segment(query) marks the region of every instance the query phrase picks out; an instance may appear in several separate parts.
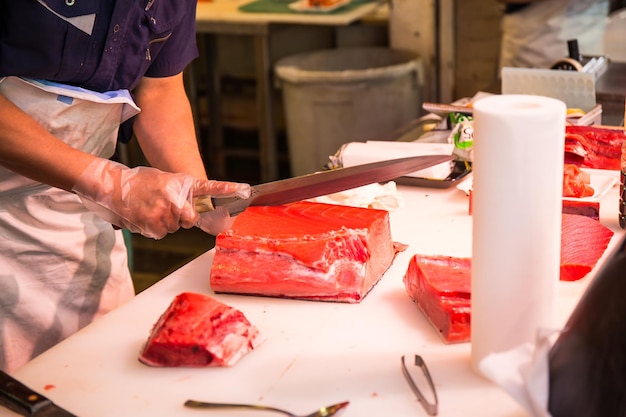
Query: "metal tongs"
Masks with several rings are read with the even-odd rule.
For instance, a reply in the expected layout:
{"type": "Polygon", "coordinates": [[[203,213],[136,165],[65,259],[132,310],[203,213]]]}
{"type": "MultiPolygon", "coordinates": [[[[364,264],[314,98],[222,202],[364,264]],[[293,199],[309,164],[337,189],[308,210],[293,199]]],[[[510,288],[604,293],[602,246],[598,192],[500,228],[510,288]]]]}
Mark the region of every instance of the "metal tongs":
{"type": "Polygon", "coordinates": [[[419,401],[422,405],[429,416],[436,416],[438,413],[438,398],[432,378],[424,361],[421,356],[415,354],[415,360],[414,365],[420,368],[423,374],[423,378],[427,382],[430,393],[429,397],[433,401],[429,401],[419,388],[413,379],[405,363],[405,358],[404,354],[401,358],[402,371],[409,385],[419,401]]]}

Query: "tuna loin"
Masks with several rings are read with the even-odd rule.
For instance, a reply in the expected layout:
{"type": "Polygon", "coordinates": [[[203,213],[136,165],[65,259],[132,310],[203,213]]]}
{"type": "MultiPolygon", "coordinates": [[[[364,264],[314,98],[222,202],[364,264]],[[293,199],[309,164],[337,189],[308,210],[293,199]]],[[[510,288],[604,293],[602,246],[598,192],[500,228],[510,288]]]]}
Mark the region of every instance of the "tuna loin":
{"type": "Polygon", "coordinates": [[[257,328],[251,325],[242,312],[209,296],[195,293],[186,292],[178,295],[155,324],[139,358],[142,363],[153,366],[183,367],[232,366],[244,355],[259,345],[262,341],[257,328]]]}
{"type": "Polygon", "coordinates": [[[443,256],[428,256],[414,255],[410,261],[408,268],[403,280],[408,294],[417,304],[434,328],[438,330],[445,343],[464,342],[470,339],[471,268],[471,260],[467,258],[458,258],[443,256]]]}
{"type": "MultiPolygon", "coordinates": [[[[413,255],[403,279],[407,293],[437,330],[446,343],[463,342],[469,341],[470,333],[471,265],[471,259],[439,256],[413,255]]],[[[581,279],[591,271],[605,251],[614,233],[597,221],[585,216],[563,214],[562,223],[560,281],[573,281],[581,279]]]]}
{"type": "Polygon", "coordinates": [[[620,170],[621,143],[626,139],[626,137],[622,129],[617,129],[601,128],[593,126],[566,126],[565,143],[565,162],[584,167],[603,169],[620,170]]]}
{"type": "Polygon", "coordinates": [[[599,259],[605,251],[613,235],[613,231],[600,224],[599,222],[588,217],[579,215],[562,215],[562,224],[561,257],[560,280],[565,281],[575,281],[581,279],[591,271],[599,259]]]}
{"type": "Polygon", "coordinates": [[[237,217],[232,228],[217,236],[214,259],[210,277],[211,288],[218,293],[234,293],[278,297],[357,303],[362,300],[390,266],[396,253],[391,236],[388,211],[303,201],[286,206],[272,206],[250,207],[237,217]]]}

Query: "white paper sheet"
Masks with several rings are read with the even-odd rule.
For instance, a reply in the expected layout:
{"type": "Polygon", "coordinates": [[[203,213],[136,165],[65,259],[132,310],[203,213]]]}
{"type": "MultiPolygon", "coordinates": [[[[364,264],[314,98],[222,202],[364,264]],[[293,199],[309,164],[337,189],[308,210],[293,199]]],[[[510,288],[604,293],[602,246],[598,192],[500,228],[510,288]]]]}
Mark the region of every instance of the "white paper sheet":
{"type": "MultiPolygon", "coordinates": [[[[435,155],[440,154],[451,155],[454,149],[454,145],[446,143],[393,142],[391,141],[369,141],[365,142],[351,142],[345,145],[342,151],[342,163],[345,167],[381,161],[384,160],[402,158],[423,155],[435,155]]],[[[445,179],[451,172],[454,165],[450,162],[445,162],[435,166],[411,173],[405,176],[411,177],[435,179],[445,179]]]]}

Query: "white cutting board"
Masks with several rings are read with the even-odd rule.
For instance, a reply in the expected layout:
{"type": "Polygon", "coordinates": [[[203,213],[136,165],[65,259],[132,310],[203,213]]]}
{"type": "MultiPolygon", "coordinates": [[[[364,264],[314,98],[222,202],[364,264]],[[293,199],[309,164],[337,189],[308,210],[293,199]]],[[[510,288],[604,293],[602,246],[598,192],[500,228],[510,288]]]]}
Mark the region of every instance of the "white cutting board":
{"type": "MultiPolygon", "coordinates": [[[[476,416],[523,417],[528,415],[507,393],[470,370],[470,343],[445,345],[406,293],[402,279],[411,256],[416,253],[468,256],[471,250],[471,218],[468,214],[468,197],[454,187],[444,190],[413,187],[399,187],[408,204],[391,215],[393,240],[409,244],[408,250],[399,254],[383,278],[360,304],[329,303],[230,295],[214,295],[220,300],[241,310],[267,339],[262,345],[231,368],[150,368],[136,360],[152,326],[178,293],[188,291],[212,294],[208,280],[214,251],[204,254],[140,294],[136,298],[45,353],[14,373],[15,377],[80,417],[184,417],[252,417],[270,415],[246,411],[215,411],[187,409],[182,405],[186,399],[257,403],[281,407],[303,414],[311,412],[317,407],[347,400],[351,403],[341,417],[426,416],[401,374],[401,356],[419,354],[424,358],[435,381],[440,402],[439,417],[476,416]]],[[[564,322],[589,280],[560,284],[560,319],[564,322]]],[[[603,199],[601,216],[617,229],[617,192],[616,187],[603,199]]],[[[11,412],[0,407],[0,416],[16,416],[11,412]]]]}
{"type": "MultiPolygon", "coordinates": [[[[37,358],[13,375],[80,417],[169,417],[173,416],[208,417],[253,417],[267,415],[248,411],[195,410],[182,407],[186,399],[256,403],[275,406],[306,415],[321,406],[348,400],[350,404],[341,417],[392,416],[417,416],[425,415],[401,373],[401,355],[409,355],[407,363],[412,363],[412,354],[421,354],[435,379],[440,401],[440,416],[479,416],[522,417],[526,414],[507,394],[470,370],[470,344],[445,345],[407,294],[402,281],[410,257],[417,252],[441,252],[456,255],[469,254],[471,218],[467,214],[467,197],[458,190],[411,189],[402,187],[409,202],[404,210],[392,214],[393,235],[397,241],[410,244],[409,249],[399,254],[380,282],[360,304],[329,303],[217,294],[218,299],[241,310],[266,338],[264,343],[231,368],[152,368],[138,362],[137,356],[152,326],[178,292],[191,291],[212,294],[208,283],[213,251],[206,253],[139,295],[133,300],[37,358]]],[[[0,416],[15,415],[0,408],[0,416]]]]}

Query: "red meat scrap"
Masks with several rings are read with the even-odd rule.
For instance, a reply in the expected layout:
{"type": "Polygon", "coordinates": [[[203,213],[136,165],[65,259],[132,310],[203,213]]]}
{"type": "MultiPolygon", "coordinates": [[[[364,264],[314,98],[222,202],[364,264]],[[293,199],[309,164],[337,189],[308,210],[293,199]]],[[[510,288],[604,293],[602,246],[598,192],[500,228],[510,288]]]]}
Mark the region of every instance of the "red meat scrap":
{"type": "Polygon", "coordinates": [[[391,264],[395,255],[402,247],[394,244],[391,235],[388,211],[304,201],[284,206],[270,206],[250,207],[237,217],[231,229],[218,235],[216,239],[214,259],[210,275],[210,286],[216,293],[231,293],[312,300],[359,303],[379,280],[391,264]]]}
{"type": "Polygon", "coordinates": [[[249,322],[242,312],[207,295],[187,292],[178,295],[154,325],[148,339],[139,356],[139,360],[146,365],[165,367],[213,367],[232,366],[243,356],[254,349],[263,341],[257,328],[249,322]]]}
{"type": "MultiPolygon", "coordinates": [[[[442,256],[413,255],[403,279],[407,293],[439,333],[445,343],[465,342],[470,340],[471,305],[471,259],[442,256]]],[[[581,279],[591,271],[605,251],[614,233],[597,221],[585,216],[563,214],[562,224],[560,281],[573,281],[581,279]]]]}
{"type": "Polygon", "coordinates": [[[589,173],[582,170],[577,166],[573,164],[564,164],[563,177],[563,197],[569,197],[582,198],[592,196],[594,195],[594,190],[590,184],[591,181],[589,173]]]}
{"type": "Polygon", "coordinates": [[[578,166],[592,168],[614,170],[620,170],[620,165],[621,145],[626,139],[623,129],[618,129],[602,128],[590,126],[570,126],[566,126],[565,141],[565,163],[570,163],[578,166]]]}
{"type": "MultiPolygon", "coordinates": [[[[561,211],[565,214],[582,214],[592,218],[599,219],[599,202],[595,201],[576,201],[571,198],[583,198],[593,196],[595,191],[591,184],[591,176],[589,172],[583,170],[575,164],[564,164],[562,188],[562,193],[564,198],[561,211]]],[[[473,208],[473,191],[471,187],[469,190],[469,205],[468,213],[472,216],[473,208]]]]}

